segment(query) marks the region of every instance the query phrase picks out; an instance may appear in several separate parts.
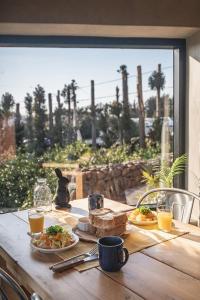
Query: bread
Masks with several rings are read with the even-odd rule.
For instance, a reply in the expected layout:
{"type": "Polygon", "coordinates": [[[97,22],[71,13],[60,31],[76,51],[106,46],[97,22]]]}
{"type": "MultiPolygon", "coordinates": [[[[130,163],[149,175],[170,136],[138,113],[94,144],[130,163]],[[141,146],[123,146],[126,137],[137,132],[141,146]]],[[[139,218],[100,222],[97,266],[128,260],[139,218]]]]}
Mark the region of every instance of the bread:
{"type": "Polygon", "coordinates": [[[127,215],[123,212],[113,212],[112,210],[105,208],[100,208],[102,209],[97,209],[90,211],[89,219],[92,226],[96,227],[96,236],[99,237],[116,235],[120,235],[124,233],[126,230],[127,215]]]}
{"type": "Polygon", "coordinates": [[[123,224],[126,224],[127,220],[127,214],[123,212],[117,212],[113,214],[114,218],[114,222],[115,226],[119,226],[123,224]]]}
{"type": "Polygon", "coordinates": [[[113,214],[112,212],[101,216],[98,216],[93,219],[93,221],[92,225],[96,227],[103,228],[112,228],[114,227],[113,214]]]}
{"type": "Polygon", "coordinates": [[[97,228],[96,232],[96,236],[98,237],[111,236],[122,235],[126,230],[126,224],[123,224],[114,228],[108,229],[110,228],[105,229],[101,228],[97,228]]]}
{"type": "Polygon", "coordinates": [[[111,211],[103,214],[95,212],[90,219],[91,220],[91,224],[95,227],[105,229],[111,229],[117,227],[121,225],[126,224],[127,220],[127,216],[126,213],[120,212],[115,212],[111,211]]]}
{"type": "Polygon", "coordinates": [[[100,209],[95,209],[91,211],[90,210],[89,217],[90,222],[94,227],[95,225],[94,226],[95,222],[95,221],[97,217],[105,215],[111,212],[112,212],[112,210],[107,208],[102,208],[100,209]]]}

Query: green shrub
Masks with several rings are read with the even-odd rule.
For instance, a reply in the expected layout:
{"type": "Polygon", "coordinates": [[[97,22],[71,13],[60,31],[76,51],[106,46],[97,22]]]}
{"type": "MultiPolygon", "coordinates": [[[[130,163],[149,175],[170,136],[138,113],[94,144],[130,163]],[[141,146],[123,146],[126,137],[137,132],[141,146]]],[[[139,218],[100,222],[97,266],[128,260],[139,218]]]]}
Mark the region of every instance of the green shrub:
{"type": "Polygon", "coordinates": [[[160,145],[157,143],[152,145],[150,141],[147,141],[147,148],[143,149],[137,146],[135,150],[131,149],[131,145],[115,145],[109,148],[102,148],[93,152],[90,147],[85,143],[78,141],[69,145],[65,148],[56,147],[50,151],[46,152],[43,157],[43,162],[54,162],[61,163],[68,162],[72,161],[73,162],[78,160],[80,166],[87,167],[91,165],[106,165],[110,163],[120,163],[125,162],[129,160],[148,159],[155,158],[160,152],[160,145]],[[84,156],[85,153],[87,153],[87,160],[84,156]]]}
{"type": "Polygon", "coordinates": [[[158,142],[154,145],[151,144],[151,140],[147,140],[146,143],[146,148],[141,148],[138,146],[135,151],[132,155],[132,159],[145,159],[143,160],[153,159],[157,157],[161,152],[161,148],[159,143],[158,142]]]}
{"type": "Polygon", "coordinates": [[[33,198],[32,198],[34,186],[38,177],[43,177],[47,178],[47,181],[53,194],[55,192],[55,188],[56,178],[52,171],[42,169],[40,160],[32,156],[25,154],[18,154],[16,158],[5,162],[0,166],[0,207],[15,208],[23,206],[24,207],[31,205],[33,198]]]}
{"type": "Polygon", "coordinates": [[[75,161],[79,159],[83,154],[90,151],[90,150],[89,146],[85,143],[78,141],[75,142],[69,145],[64,148],[61,148],[57,146],[47,152],[43,155],[43,161],[47,162],[54,161],[52,162],[63,163],[69,161],[75,161]]]}
{"type": "Polygon", "coordinates": [[[80,165],[84,167],[88,167],[94,165],[103,165],[121,163],[128,161],[132,161],[142,159],[146,160],[150,159],[155,158],[159,155],[160,151],[160,145],[156,143],[156,147],[152,146],[147,140],[147,147],[148,148],[144,149],[137,147],[135,151],[130,151],[130,145],[114,146],[108,149],[102,148],[92,153],[90,158],[88,161],[84,161],[84,160],[80,162],[80,165]]]}
{"type": "Polygon", "coordinates": [[[70,160],[78,160],[82,155],[88,151],[90,151],[90,150],[89,146],[85,143],[78,141],[77,141],[72,144],[67,146],[66,149],[67,159],[70,160]]]}
{"type": "Polygon", "coordinates": [[[91,157],[90,157],[89,161],[86,162],[82,161],[81,164],[82,166],[99,165],[106,165],[110,163],[112,164],[121,163],[126,161],[129,160],[130,156],[128,155],[129,147],[126,145],[122,145],[124,146],[114,146],[108,149],[102,148],[92,153],[91,157]]]}

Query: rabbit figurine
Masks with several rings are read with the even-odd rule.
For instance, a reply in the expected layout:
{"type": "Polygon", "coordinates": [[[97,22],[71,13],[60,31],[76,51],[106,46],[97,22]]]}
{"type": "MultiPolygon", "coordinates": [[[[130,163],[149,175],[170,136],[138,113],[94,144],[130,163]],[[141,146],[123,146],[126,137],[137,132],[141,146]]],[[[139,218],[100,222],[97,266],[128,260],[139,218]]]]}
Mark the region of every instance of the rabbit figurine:
{"type": "Polygon", "coordinates": [[[71,208],[71,205],[69,204],[70,198],[69,190],[68,189],[68,185],[69,181],[68,178],[64,177],[62,174],[61,170],[58,167],[57,169],[56,167],[55,172],[58,178],[58,183],[56,191],[56,195],[55,195],[54,199],[56,206],[57,209],[62,208],[71,208]]]}

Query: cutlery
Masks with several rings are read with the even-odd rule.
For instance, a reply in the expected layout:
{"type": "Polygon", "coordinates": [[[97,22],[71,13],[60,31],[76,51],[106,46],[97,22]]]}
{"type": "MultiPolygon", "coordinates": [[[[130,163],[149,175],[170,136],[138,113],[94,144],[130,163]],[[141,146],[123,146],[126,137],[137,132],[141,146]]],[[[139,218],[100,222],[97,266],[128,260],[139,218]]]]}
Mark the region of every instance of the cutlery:
{"type": "Polygon", "coordinates": [[[62,262],[62,264],[56,265],[51,268],[52,271],[54,272],[58,272],[60,273],[64,271],[79,265],[83,263],[95,260],[99,259],[98,258],[98,254],[94,254],[96,255],[87,256],[89,257],[81,258],[77,257],[73,259],[71,259],[67,261],[62,262]]]}
{"type": "Polygon", "coordinates": [[[76,258],[80,258],[81,257],[82,259],[88,257],[95,255],[98,251],[98,245],[96,244],[89,252],[80,254],[77,255],[65,260],[52,265],[52,266],[49,267],[50,271],[51,270],[56,266],[65,263],[63,262],[68,262],[69,260],[69,262],[74,259],[76,258]]]}

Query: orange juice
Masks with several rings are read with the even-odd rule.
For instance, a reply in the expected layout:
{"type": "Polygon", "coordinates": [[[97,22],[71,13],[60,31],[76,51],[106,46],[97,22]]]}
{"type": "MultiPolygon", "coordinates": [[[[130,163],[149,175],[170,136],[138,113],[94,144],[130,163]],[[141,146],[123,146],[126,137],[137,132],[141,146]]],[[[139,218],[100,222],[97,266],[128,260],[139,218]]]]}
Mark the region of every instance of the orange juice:
{"type": "Polygon", "coordinates": [[[166,232],[170,232],[171,231],[172,223],[172,214],[171,212],[163,211],[159,211],[157,215],[158,223],[158,225],[159,229],[160,229],[166,232]]]}
{"type": "Polygon", "coordinates": [[[29,221],[30,229],[31,233],[39,233],[43,231],[44,223],[44,215],[43,215],[39,213],[35,212],[36,213],[29,214],[29,221]]]}

